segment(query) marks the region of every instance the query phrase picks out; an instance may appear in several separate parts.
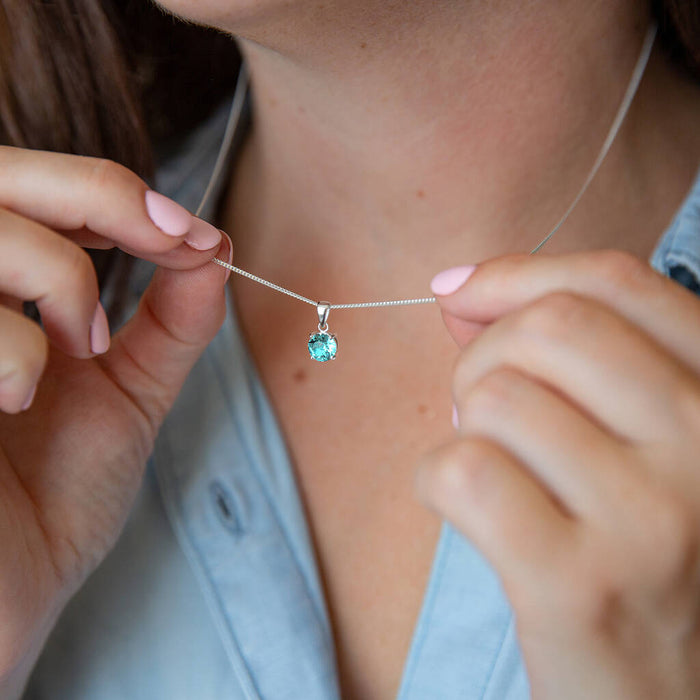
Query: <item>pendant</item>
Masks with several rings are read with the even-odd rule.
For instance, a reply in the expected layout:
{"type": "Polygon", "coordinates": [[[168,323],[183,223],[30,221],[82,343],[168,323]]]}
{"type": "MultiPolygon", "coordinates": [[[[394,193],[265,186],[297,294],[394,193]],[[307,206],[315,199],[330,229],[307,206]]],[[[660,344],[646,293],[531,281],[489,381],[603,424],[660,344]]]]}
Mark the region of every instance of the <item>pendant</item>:
{"type": "Polygon", "coordinates": [[[330,302],[322,301],[317,303],[317,311],[319,320],[318,327],[318,331],[309,335],[308,348],[312,359],[320,362],[324,362],[335,359],[337,350],[337,340],[334,334],[328,333],[328,327],[327,320],[330,309],[330,302]]]}

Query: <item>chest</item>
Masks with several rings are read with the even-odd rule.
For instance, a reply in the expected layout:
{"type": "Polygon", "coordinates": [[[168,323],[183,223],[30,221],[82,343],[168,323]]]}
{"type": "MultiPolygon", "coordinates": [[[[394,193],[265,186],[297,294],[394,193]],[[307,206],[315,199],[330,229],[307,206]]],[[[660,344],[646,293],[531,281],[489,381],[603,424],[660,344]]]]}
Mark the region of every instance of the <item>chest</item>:
{"type": "MultiPolygon", "coordinates": [[[[311,361],[303,344],[298,354],[271,353],[260,336],[247,339],[285,439],[306,513],[333,631],[339,675],[344,700],[391,700],[396,695],[429,578],[441,521],[416,500],[413,488],[414,468],[421,455],[451,435],[449,386],[452,362],[447,356],[435,364],[409,357],[410,364],[423,367],[419,373],[396,363],[396,347],[386,357],[377,356],[352,366],[354,336],[344,332],[337,361],[322,364],[311,361]]],[[[300,329],[284,337],[302,337],[300,329]]],[[[457,350],[446,344],[447,354],[457,350]]],[[[245,326],[245,309],[241,321],[245,326]]]]}
{"type": "MultiPolygon", "coordinates": [[[[354,698],[388,700],[396,695],[429,575],[440,524],[439,519],[415,501],[412,489],[415,449],[390,446],[369,431],[364,437],[361,431],[350,433],[336,427],[325,436],[333,447],[331,456],[319,453],[317,436],[298,427],[290,432],[291,452],[313,540],[334,634],[338,669],[345,700],[354,698]]],[[[287,426],[294,423],[294,413],[287,408],[282,408],[282,420],[287,426]]]]}
{"type": "Polygon", "coordinates": [[[391,463],[383,460],[380,444],[374,449],[371,441],[363,442],[364,450],[351,449],[330,463],[314,452],[314,437],[297,433],[292,442],[295,467],[313,541],[333,631],[339,675],[344,699],[389,700],[396,695],[429,575],[440,524],[439,520],[416,502],[411,492],[412,466],[410,459],[391,463]]]}

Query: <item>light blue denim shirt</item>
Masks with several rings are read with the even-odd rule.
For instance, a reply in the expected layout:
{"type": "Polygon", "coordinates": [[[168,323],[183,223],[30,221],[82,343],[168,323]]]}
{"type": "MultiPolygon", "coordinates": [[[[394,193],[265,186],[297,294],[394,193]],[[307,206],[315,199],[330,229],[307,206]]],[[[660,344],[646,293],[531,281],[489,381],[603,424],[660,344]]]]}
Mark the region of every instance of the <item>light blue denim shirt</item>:
{"type": "MultiPolygon", "coordinates": [[[[140,491],[119,542],[67,607],[40,658],[25,695],[28,700],[333,700],[339,698],[333,643],[327,610],[301,501],[283,438],[238,326],[230,298],[224,326],[193,369],[159,435],[140,491]]],[[[530,695],[511,610],[495,573],[472,545],[449,525],[443,526],[400,687],[399,700],[525,700],[530,695]]],[[[223,131],[227,108],[223,107],[191,135],[163,169],[157,187],[193,209],[204,187],[223,131]]],[[[657,269],[699,292],[700,268],[700,171],[693,187],[655,249],[650,263],[657,269]]],[[[153,269],[143,265],[134,277],[134,298],[142,292],[153,269]]]]}

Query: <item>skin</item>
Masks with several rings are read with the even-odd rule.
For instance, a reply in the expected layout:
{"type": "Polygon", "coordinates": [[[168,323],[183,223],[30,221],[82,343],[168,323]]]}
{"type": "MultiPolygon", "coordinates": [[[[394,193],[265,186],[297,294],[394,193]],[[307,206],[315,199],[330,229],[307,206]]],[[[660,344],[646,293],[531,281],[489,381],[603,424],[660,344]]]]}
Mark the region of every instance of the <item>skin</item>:
{"type": "MultiPolygon", "coordinates": [[[[257,29],[250,14],[239,27],[232,16],[215,14],[232,3],[199,4],[190,14],[248,37],[240,42],[255,83],[256,124],[239,160],[222,221],[233,237],[239,265],[311,297],[344,300],[423,296],[433,273],[456,264],[477,263],[534,247],[573,198],[601,144],[637,57],[647,20],[642,3],[473,3],[390,5],[366,2],[318,7],[305,27],[307,5],[298,2],[294,18],[271,11],[257,29]]],[[[456,367],[483,325],[457,306],[442,314],[451,335],[443,334],[433,309],[414,307],[409,313],[332,313],[330,324],[342,339],[342,362],[309,369],[300,343],[311,326],[308,310],[235,277],[231,281],[241,322],[291,449],[310,524],[333,623],[341,684],[345,698],[395,698],[439,533],[436,520],[416,509],[409,464],[424,462],[418,497],[465,532],[502,574],[502,540],[483,546],[472,530],[502,521],[516,529],[522,522],[517,502],[508,513],[484,511],[470,530],[462,511],[475,512],[466,476],[462,488],[438,490],[442,469],[470,472],[480,453],[456,459],[447,447],[427,459],[439,442],[458,450],[449,431],[450,392],[459,408],[470,396],[458,392],[456,367]],[[367,356],[366,338],[382,338],[367,356]],[[321,433],[327,450],[317,449],[321,433]]],[[[569,289],[579,268],[569,252],[615,247],[645,261],[687,191],[700,161],[698,88],[684,81],[656,50],[621,133],[585,197],[546,251],[560,256],[561,270],[537,268],[555,280],[541,295],[569,289]]],[[[598,697],[681,697],[689,689],[661,691],[636,668],[618,661],[629,650],[610,652],[600,674],[602,634],[593,645],[598,654],[579,657],[561,644],[560,608],[537,640],[539,655],[525,648],[535,697],[571,697],[571,685],[598,697]],[[611,686],[593,689],[589,677],[608,679],[611,686]],[[568,669],[563,678],[549,677],[555,667],[568,669]]],[[[614,283],[628,268],[601,261],[583,293],[593,294],[606,273],[614,283]]],[[[602,369],[589,375],[604,402],[617,381],[602,369]]],[[[554,578],[541,590],[540,609],[568,584],[554,578]]],[[[586,628],[574,600],[569,602],[574,650],[578,631],[586,628]]],[[[524,314],[539,277],[534,273],[520,289],[524,314]]],[[[627,557],[628,543],[622,536],[602,564],[627,557]]],[[[580,595],[598,596],[597,570],[592,568],[580,595]]],[[[499,342],[524,355],[523,344],[505,334],[499,342]]],[[[620,338],[595,336],[612,354],[620,338]]],[[[677,436],[692,454],[696,440],[686,432],[677,436]]],[[[537,625],[539,607],[527,599],[525,605],[537,625]]],[[[550,348],[538,345],[542,363],[549,363],[550,348]]],[[[483,356],[491,354],[490,335],[483,335],[483,356]]],[[[543,424],[538,440],[545,445],[552,437],[543,424]]],[[[576,455],[587,448],[571,440],[569,452],[576,455]]],[[[496,278],[510,289],[511,274],[496,278]]],[[[689,320],[674,316],[681,332],[689,320]]],[[[509,550],[519,562],[522,550],[509,550]]]]}
{"type": "Polygon", "coordinates": [[[60,611],[116,540],[137,489],[160,424],[191,367],[220,326],[225,315],[224,286],[226,271],[218,265],[203,265],[216,255],[228,257],[231,242],[225,237],[210,250],[196,251],[185,242],[199,224],[192,216],[190,229],[177,236],[166,235],[149,219],[145,198],[147,187],[136,175],[109,161],[0,147],[0,230],[2,234],[2,377],[0,384],[0,591],[0,698],[19,698],[30,670],[60,611]],[[160,265],[132,320],[113,337],[108,351],[99,355],[91,351],[90,328],[99,295],[91,260],[77,242],[103,248],[118,246],[160,265]],[[47,333],[21,314],[21,299],[37,299],[47,333]],[[39,387],[28,411],[21,407],[39,378],[39,387]]]}
{"type": "MultiPolygon", "coordinates": [[[[534,698],[690,698],[700,693],[696,615],[700,506],[694,464],[700,432],[700,369],[693,354],[700,301],[650,270],[644,261],[687,191],[700,161],[700,92],[655,52],[623,130],[586,196],[541,257],[513,256],[534,246],[568,205],[596,155],[636,59],[648,16],[641,2],[399,2],[167,0],[166,9],[235,34],[251,69],[256,92],[256,122],[236,169],[219,223],[232,235],[237,264],[313,297],[360,299],[424,295],[433,273],[456,264],[481,263],[465,287],[410,315],[337,317],[348,360],[310,369],[302,385],[289,374],[300,359],[292,339],[309,332],[308,310],[231,279],[244,328],[291,445],[331,609],[344,696],[387,699],[395,694],[441,517],[446,517],[480,548],[498,571],[513,605],[534,698]],[[327,421],[320,426],[300,420],[310,395],[327,421]],[[319,428],[336,459],[336,470],[318,457],[319,428]],[[371,358],[362,355],[362,337],[382,338],[371,358]],[[411,464],[419,461],[417,493],[435,514],[415,502],[411,464]],[[449,431],[450,397],[459,409],[460,430],[449,431]],[[272,332],[284,339],[273,357],[263,349],[272,332]]],[[[154,228],[144,207],[145,184],[121,168],[88,159],[0,149],[0,224],[4,257],[17,269],[61,270],[44,289],[3,286],[8,311],[22,298],[60,298],[70,317],[50,313],[46,337],[16,313],[11,320],[26,333],[17,336],[1,315],[2,336],[19,338],[1,357],[22,381],[0,398],[0,533],[0,611],[0,697],[17,697],[59,611],[113,544],[123,523],[158,428],[192,364],[220,326],[224,313],[224,269],[206,262],[229,246],[200,252],[154,228]],[[87,343],[98,290],[79,245],[120,246],[161,265],[135,317],[97,358],[87,343]],[[40,385],[30,410],[17,412],[37,377],[40,385]],[[30,235],[32,251],[11,246],[30,235]],[[56,248],[49,262],[41,251],[49,243],[56,248]]]]}
{"type": "Polygon", "coordinates": [[[695,698],[700,690],[700,635],[697,618],[699,587],[700,480],[697,468],[700,420],[700,364],[692,346],[700,311],[697,298],[626,253],[608,251],[538,259],[507,257],[484,266],[456,293],[441,300],[442,311],[463,349],[455,369],[453,391],[459,415],[458,436],[425,456],[416,483],[424,501],[454,522],[487,556],[499,572],[514,608],[534,697],[695,698]],[[465,320],[483,327],[476,333],[462,325],[465,320]],[[506,288],[498,282],[505,274],[513,283],[506,288]]]}

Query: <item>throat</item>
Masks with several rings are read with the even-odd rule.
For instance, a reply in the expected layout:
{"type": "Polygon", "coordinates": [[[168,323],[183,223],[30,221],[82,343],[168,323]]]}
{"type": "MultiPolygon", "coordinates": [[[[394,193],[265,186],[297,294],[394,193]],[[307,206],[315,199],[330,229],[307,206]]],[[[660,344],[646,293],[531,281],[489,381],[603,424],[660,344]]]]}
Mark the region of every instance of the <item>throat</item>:
{"type": "MultiPolygon", "coordinates": [[[[599,100],[594,122],[583,107],[566,132],[548,139],[524,133],[517,137],[528,145],[503,147],[502,137],[515,138],[517,133],[488,109],[462,116],[445,106],[453,125],[437,116],[430,136],[411,141],[408,151],[389,140],[386,145],[362,142],[332,146],[308,124],[298,126],[306,135],[300,143],[276,121],[288,107],[265,92],[272,87],[255,85],[255,122],[241,150],[222,211],[221,226],[232,234],[238,266],[310,297],[335,303],[428,296],[428,282],[437,271],[458,264],[469,264],[510,253],[526,253],[537,245],[566,210],[585,178],[606,133],[636,56],[631,52],[613,91],[606,76],[606,98],[599,100]],[[497,131],[488,135],[474,126],[481,120],[497,131]],[[486,145],[495,139],[502,153],[496,158],[486,145]],[[522,163],[527,163],[528,177],[522,177],[522,163]]],[[[646,259],[694,180],[700,151],[700,135],[694,125],[700,117],[700,89],[677,76],[663,56],[655,51],[622,131],[582,200],[554,238],[545,244],[544,253],[564,253],[597,248],[619,248],[646,259]]],[[[559,110],[575,109],[564,100],[559,110]]]]}
{"type": "Polygon", "coordinates": [[[307,318],[294,303],[285,309],[286,325],[279,330],[275,347],[257,325],[257,305],[268,290],[238,292],[245,280],[232,281],[240,325],[284,436],[306,514],[334,635],[337,662],[344,700],[389,700],[396,697],[427,587],[441,524],[438,518],[417,502],[413,492],[413,472],[420,455],[451,435],[450,372],[457,351],[435,308],[419,310],[414,323],[436,332],[434,345],[410,353],[400,332],[388,333],[375,342],[374,352],[367,352],[377,321],[371,314],[413,313],[417,309],[338,311],[339,358],[333,362],[315,363],[309,358],[303,338],[308,335],[307,318]],[[350,314],[346,323],[340,323],[340,313],[350,314]]]}

